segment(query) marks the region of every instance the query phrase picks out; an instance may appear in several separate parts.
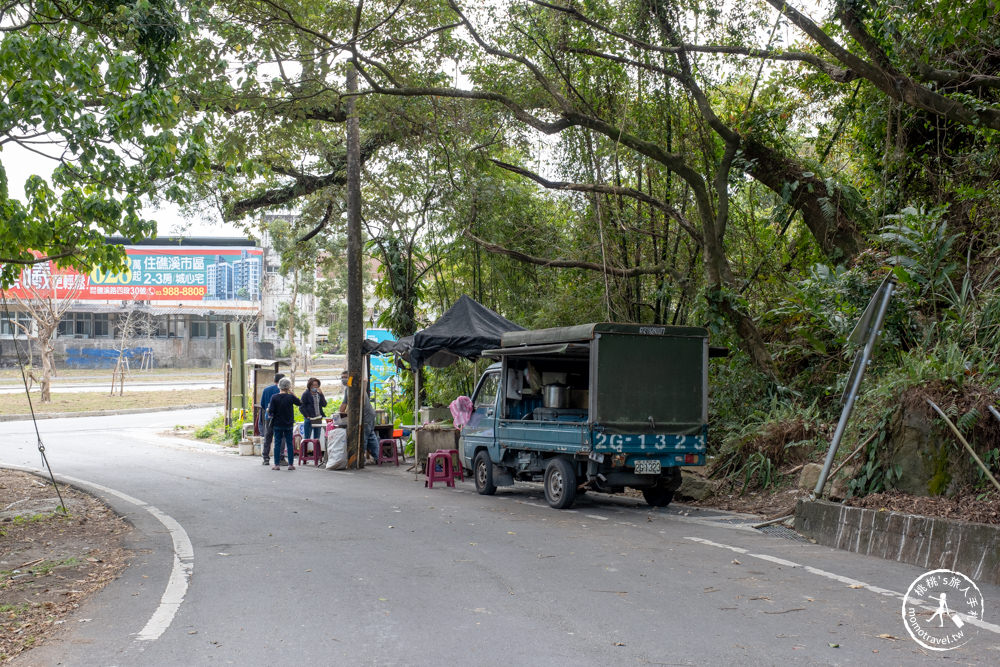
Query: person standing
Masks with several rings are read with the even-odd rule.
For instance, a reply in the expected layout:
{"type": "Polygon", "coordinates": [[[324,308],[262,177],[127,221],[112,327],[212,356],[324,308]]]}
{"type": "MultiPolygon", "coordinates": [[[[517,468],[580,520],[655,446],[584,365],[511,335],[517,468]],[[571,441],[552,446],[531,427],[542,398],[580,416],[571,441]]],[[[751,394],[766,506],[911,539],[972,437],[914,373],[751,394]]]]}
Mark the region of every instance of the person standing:
{"type": "Polygon", "coordinates": [[[324,394],[320,389],[321,382],[318,378],[312,377],[307,381],[307,390],[302,394],[300,411],[304,419],[303,426],[303,439],[319,438],[323,431],[323,425],[324,409],[327,404],[324,394]]]}
{"type": "Polygon", "coordinates": [[[291,381],[287,378],[283,378],[278,382],[279,393],[273,395],[269,404],[269,411],[272,417],[272,422],[274,438],[273,470],[280,470],[280,461],[282,453],[287,453],[288,469],[294,471],[294,456],[292,432],[295,423],[294,406],[302,404],[299,398],[291,393],[291,381]]]}
{"type": "MultiPolygon", "coordinates": [[[[374,461],[378,462],[379,450],[379,439],[374,430],[376,416],[368,395],[367,391],[362,391],[363,396],[362,413],[362,440],[364,449],[370,454],[374,461]]],[[[349,373],[345,370],[341,375],[341,382],[345,389],[344,400],[339,410],[342,415],[346,415],[353,388],[348,386],[349,373]]]]}
{"type": "Polygon", "coordinates": [[[274,376],[274,383],[264,388],[261,395],[260,408],[261,430],[263,434],[263,443],[262,447],[263,465],[268,465],[270,456],[273,438],[272,417],[268,410],[271,398],[280,391],[278,384],[285,375],[277,372],[274,376]]]}

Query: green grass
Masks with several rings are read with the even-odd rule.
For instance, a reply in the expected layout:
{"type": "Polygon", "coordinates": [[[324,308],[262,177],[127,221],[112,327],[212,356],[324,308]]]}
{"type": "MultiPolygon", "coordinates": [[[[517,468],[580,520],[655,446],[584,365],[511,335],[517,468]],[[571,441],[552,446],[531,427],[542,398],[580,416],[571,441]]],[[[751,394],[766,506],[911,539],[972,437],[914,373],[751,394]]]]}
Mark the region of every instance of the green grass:
{"type": "MultiPolygon", "coordinates": [[[[32,405],[36,414],[89,412],[103,410],[142,408],[173,407],[184,405],[215,405],[223,403],[223,391],[219,389],[166,390],[152,391],[129,391],[126,383],[125,395],[121,396],[109,396],[107,391],[71,393],[52,393],[52,402],[42,404],[36,391],[32,393],[32,405]]],[[[18,415],[30,413],[27,399],[23,393],[5,395],[0,404],[0,415],[18,415]]]]}

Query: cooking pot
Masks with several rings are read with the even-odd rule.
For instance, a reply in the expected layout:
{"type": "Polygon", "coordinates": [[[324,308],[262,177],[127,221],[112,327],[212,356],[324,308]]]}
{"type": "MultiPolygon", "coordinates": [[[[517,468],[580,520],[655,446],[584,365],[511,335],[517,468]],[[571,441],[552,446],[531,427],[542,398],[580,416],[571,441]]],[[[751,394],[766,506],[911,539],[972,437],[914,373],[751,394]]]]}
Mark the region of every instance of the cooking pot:
{"type": "Polygon", "coordinates": [[[568,408],[570,403],[570,390],[568,386],[560,384],[550,384],[544,386],[543,404],[545,408],[568,408]]]}

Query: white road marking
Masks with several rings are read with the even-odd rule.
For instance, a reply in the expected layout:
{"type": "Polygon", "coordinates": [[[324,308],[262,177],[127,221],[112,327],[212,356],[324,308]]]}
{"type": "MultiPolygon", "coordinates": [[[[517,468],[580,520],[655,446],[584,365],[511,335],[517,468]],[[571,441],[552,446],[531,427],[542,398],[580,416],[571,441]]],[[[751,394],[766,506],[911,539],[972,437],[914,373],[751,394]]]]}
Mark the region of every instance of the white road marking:
{"type": "Polygon", "coordinates": [[[520,504],[544,509],[548,509],[550,508],[546,505],[524,501],[516,501],[520,504]]]}
{"type": "MultiPolygon", "coordinates": [[[[705,545],[732,551],[754,558],[794,568],[800,568],[809,573],[839,582],[853,587],[866,589],[877,594],[897,599],[901,602],[905,602],[905,596],[901,593],[869,584],[852,578],[765,554],[750,553],[747,549],[719,543],[697,537],[684,537],[688,540],[705,545]]],[[[975,626],[995,633],[1000,635],[1000,625],[990,623],[974,618],[964,617],[965,621],[975,626]]]]}
{"type": "MultiPolygon", "coordinates": [[[[185,530],[177,521],[157,508],[127,494],[96,483],[65,475],[55,475],[59,479],[95,489],[118,498],[146,510],[166,528],[172,539],[174,555],[171,573],[159,605],[149,620],[136,636],[136,641],[152,641],[158,639],[170,625],[186,594],[190,577],[193,571],[194,563],[193,547],[185,530]]],[[[19,466],[5,466],[35,473],[42,473],[42,470],[19,466]]]]}
{"type": "Polygon", "coordinates": [[[598,520],[606,521],[610,519],[608,517],[592,514],[585,514],[586,517],[598,520]]]}

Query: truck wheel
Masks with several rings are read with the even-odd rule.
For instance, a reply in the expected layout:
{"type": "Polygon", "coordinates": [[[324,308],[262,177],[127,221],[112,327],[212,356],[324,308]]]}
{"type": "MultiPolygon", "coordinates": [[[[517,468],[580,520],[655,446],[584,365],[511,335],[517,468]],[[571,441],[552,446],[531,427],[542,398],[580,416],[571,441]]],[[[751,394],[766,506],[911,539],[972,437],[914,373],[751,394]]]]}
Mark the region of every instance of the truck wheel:
{"type": "Polygon", "coordinates": [[[670,468],[670,475],[665,475],[658,480],[656,485],[642,490],[643,496],[649,506],[654,507],[667,507],[672,500],[675,492],[680,486],[682,482],[682,477],[680,471],[675,468],[670,468]]]}
{"type": "Polygon", "coordinates": [[[556,509],[562,509],[569,508],[575,500],[577,481],[575,470],[571,462],[561,457],[557,457],[550,460],[545,469],[544,482],[544,490],[546,499],[549,505],[556,509]]]}
{"type": "Polygon", "coordinates": [[[654,507],[666,507],[672,500],[675,491],[660,485],[642,490],[643,497],[649,506],[654,507]]]}
{"type": "Polygon", "coordinates": [[[497,489],[493,479],[493,465],[489,458],[488,453],[484,450],[477,453],[474,460],[474,473],[475,485],[477,492],[481,495],[494,495],[497,489]]]}

